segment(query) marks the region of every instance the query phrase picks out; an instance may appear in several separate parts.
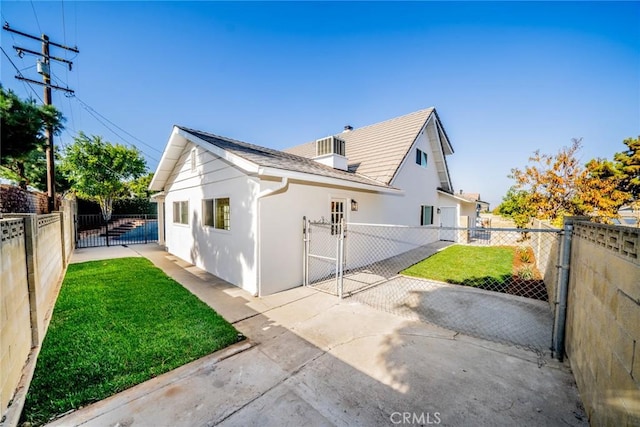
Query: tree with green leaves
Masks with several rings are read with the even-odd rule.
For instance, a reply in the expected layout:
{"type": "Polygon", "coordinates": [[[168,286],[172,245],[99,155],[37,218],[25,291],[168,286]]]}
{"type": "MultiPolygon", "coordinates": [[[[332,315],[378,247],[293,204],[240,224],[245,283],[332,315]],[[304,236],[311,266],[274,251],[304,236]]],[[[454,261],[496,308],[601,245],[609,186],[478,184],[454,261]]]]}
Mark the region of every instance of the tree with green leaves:
{"type": "Polygon", "coordinates": [[[87,136],[81,131],[72,144],[66,148],[60,167],[71,183],[71,188],[80,197],[95,201],[100,205],[103,217],[107,222],[111,217],[114,201],[125,198],[130,197],[130,186],[132,182],[139,178],[147,172],[146,163],[139,150],[119,144],[112,144],[97,136],[87,136]]]}
{"type": "Polygon", "coordinates": [[[627,138],[622,142],[627,146],[627,150],[614,154],[614,160],[616,163],[616,167],[620,172],[621,175],[620,190],[629,193],[635,201],[640,201],[640,136],[637,138],[627,138]]]}
{"type": "Polygon", "coordinates": [[[526,228],[529,224],[531,220],[535,215],[535,210],[529,200],[530,194],[524,190],[519,190],[514,186],[512,186],[504,197],[502,202],[497,209],[497,213],[501,215],[512,219],[518,228],[526,228]]]}
{"type": "Polygon", "coordinates": [[[28,184],[33,183],[38,184],[42,176],[42,167],[44,163],[44,175],[46,180],[46,164],[45,157],[46,139],[44,133],[47,127],[51,127],[54,134],[59,134],[63,127],[64,118],[61,113],[52,106],[38,106],[33,99],[21,100],[12,90],[5,90],[0,84],[0,129],[2,142],[0,160],[0,173],[4,176],[18,181],[21,188],[26,188],[28,184]]]}
{"type": "Polygon", "coordinates": [[[613,162],[605,159],[591,159],[585,166],[576,182],[579,196],[575,201],[575,207],[577,212],[594,215],[603,218],[612,218],[616,216],[619,208],[631,198],[630,193],[621,190],[622,174],[613,162]]]}

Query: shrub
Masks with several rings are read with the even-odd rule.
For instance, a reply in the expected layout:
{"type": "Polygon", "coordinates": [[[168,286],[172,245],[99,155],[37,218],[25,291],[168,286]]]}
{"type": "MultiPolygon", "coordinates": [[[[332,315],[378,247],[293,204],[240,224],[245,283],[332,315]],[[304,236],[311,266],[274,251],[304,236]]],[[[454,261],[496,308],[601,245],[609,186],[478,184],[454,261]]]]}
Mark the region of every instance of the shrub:
{"type": "Polygon", "coordinates": [[[528,247],[519,247],[517,251],[518,255],[520,259],[523,263],[530,263],[532,258],[528,247]]]}
{"type": "Polygon", "coordinates": [[[524,266],[519,269],[518,268],[517,274],[520,279],[527,280],[532,280],[534,277],[534,272],[532,267],[527,265],[528,266],[524,266]]]}

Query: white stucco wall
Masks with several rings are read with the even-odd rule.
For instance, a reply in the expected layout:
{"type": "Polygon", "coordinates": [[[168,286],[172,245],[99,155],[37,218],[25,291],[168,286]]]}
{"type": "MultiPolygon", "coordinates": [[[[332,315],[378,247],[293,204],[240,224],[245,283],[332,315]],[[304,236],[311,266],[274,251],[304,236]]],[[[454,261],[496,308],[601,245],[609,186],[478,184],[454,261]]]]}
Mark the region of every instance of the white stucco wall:
{"type": "Polygon", "coordinates": [[[196,171],[192,172],[189,158],[193,145],[188,143],[165,187],[166,248],[169,252],[217,276],[254,294],[257,293],[257,274],[256,243],[257,235],[256,198],[259,187],[257,178],[249,177],[241,171],[200,148],[196,148],[196,171]],[[208,199],[230,197],[230,230],[220,230],[203,224],[202,200],[208,199]],[[173,223],[173,201],[189,201],[189,225],[173,223]]]}
{"type": "MultiPolygon", "coordinates": [[[[302,285],[303,240],[302,231],[304,216],[313,221],[324,219],[330,222],[330,203],[333,198],[345,200],[346,220],[354,222],[380,222],[384,211],[384,202],[380,195],[372,192],[335,187],[310,185],[296,181],[290,181],[286,191],[262,198],[258,203],[260,221],[259,234],[260,271],[260,294],[265,295],[302,285]],[[358,211],[352,212],[349,207],[352,199],[358,201],[358,211]]],[[[279,185],[280,181],[261,180],[261,190],[273,189],[279,185]]],[[[402,196],[389,196],[397,199],[402,196]]]]}
{"type": "MultiPolygon", "coordinates": [[[[428,133],[423,132],[418,137],[391,185],[404,191],[393,194],[331,186],[291,180],[286,188],[272,194],[267,191],[280,187],[282,182],[279,178],[253,177],[202,149],[188,143],[165,187],[165,242],[169,252],[210,272],[252,293],[263,296],[301,285],[303,256],[302,218],[330,221],[331,199],[342,199],[345,203],[346,221],[352,223],[387,224],[420,226],[420,205],[434,206],[433,226],[439,225],[437,209],[442,206],[455,206],[460,213],[459,203],[453,198],[443,197],[436,191],[440,184],[428,133]],[[231,207],[231,228],[229,232],[202,225],[202,200],[229,196],[231,207]],[[173,224],[173,202],[189,200],[189,225],[173,224]],[[416,147],[429,154],[427,167],[423,168],[415,162],[416,147]],[[196,147],[196,171],[191,171],[190,152],[196,147]],[[359,210],[351,211],[351,200],[357,200],[359,210]]],[[[375,235],[360,234],[357,246],[355,237],[346,241],[347,257],[352,267],[373,261],[370,252],[362,250],[385,244],[387,252],[379,251],[379,259],[394,255],[415,246],[416,241],[426,244],[428,239],[437,240],[437,233],[420,235],[406,230],[398,233],[393,244],[375,235]]]]}
{"type": "MultiPolygon", "coordinates": [[[[425,132],[423,131],[419,136],[405,159],[392,183],[393,186],[404,190],[405,195],[400,202],[388,207],[390,219],[387,223],[409,225],[420,225],[420,205],[434,206],[433,225],[439,225],[437,210],[441,205],[437,190],[440,184],[438,175],[434,161],[435,157],[425,132]],[[415,163],[416,148],[428,153],[427,167],[425,168],[415,163]]],[[[429,126],[434,124],[430,121],[429,126]]]]}

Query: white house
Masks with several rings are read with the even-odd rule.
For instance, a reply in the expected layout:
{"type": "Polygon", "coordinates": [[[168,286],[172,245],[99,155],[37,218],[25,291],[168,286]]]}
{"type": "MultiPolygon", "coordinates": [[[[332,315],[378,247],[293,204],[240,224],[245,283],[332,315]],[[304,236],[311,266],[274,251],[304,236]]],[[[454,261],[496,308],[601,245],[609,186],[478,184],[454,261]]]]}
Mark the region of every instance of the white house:
{"type": "Polygon", "coordinates": [[[345,127],[345,131],[283,151],[279,151],[179,126],[174,127],[150,186],[151,190],[162,191],[156,198],[159,203],[159,239],[169,252],[256,295],[267,295],[302,284],[302,218],[336,220],[343,218],[349,222],[390,224],[459,226],[459,216],[474,216],[475,204],[454,195],[446,158],[453,150],[435,109],[429,108],[376,124],[356,129],[345,127]]]}

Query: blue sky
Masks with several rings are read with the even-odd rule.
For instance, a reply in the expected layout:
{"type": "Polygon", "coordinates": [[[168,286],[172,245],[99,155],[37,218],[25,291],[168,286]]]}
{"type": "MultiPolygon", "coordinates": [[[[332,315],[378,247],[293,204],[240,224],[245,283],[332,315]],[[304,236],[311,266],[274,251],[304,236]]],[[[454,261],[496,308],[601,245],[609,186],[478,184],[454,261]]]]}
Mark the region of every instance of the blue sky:
{"type": "MultiPolygon", "coordinates": [[[[55,48],[51,54],[74,59],[73,72],[58,64],[53,67],[55,83],[75,89],[77,98],[68,98],[56,91],[52,100],[67,118],[67,130],[57,139],[62,145],[70,143],[76,131],[100,135],[113,142],[135,143],[146,156],[150,169],[155,167],[174,124],[180,124],[261,145],[281,149],[341,131],[344,125],[363,126],[435,105],[456,152],[448,158],[454,189],[479,193],[495,207],[513,182],[507,177],[512,167],[523,167],[534,150],[552,154],[576,137],[583,137],[582,161],[597,157],[612,158],[613,153],[624,150],[623,139],[640,135],[640,2],[338,2],[232,3],[210,2],[13,2],[1,1],[2,20],[18,30],[36,34],[43,32],[53,41],[79,47],[78,56],[55,48]],[[115,134],[95,118],[96,112],[103,116],[115,134]]],[[[16,57],[14,43],[38,51],[39,43],[2,31],[1,45],[24,76],[38,80],[34,56],[16,57]]],[[[25,98],[34,91],[14,78],[15,69],[2,54],[1,83],[25,98]]],[[[33,86],[41,97],[42,87],[33,86]]]]}

